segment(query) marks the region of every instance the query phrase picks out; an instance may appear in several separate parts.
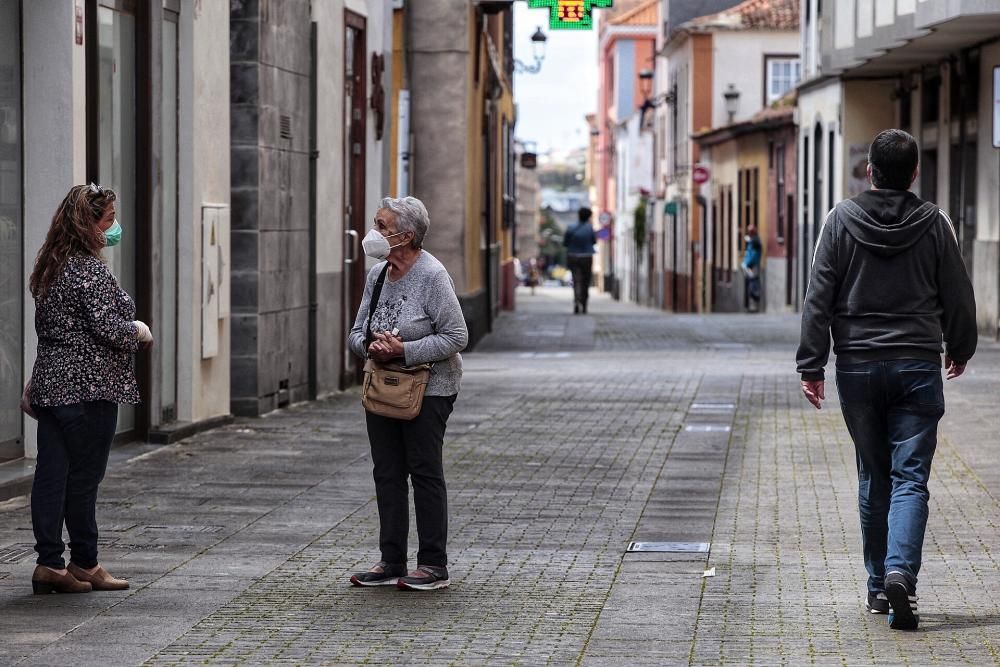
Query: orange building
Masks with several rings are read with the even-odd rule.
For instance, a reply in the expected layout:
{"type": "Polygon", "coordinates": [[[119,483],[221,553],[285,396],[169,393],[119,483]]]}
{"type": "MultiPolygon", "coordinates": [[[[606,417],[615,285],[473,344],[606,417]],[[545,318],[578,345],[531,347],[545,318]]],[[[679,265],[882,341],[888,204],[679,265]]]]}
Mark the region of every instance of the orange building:
{"type": "Polygon", "coordinates": [[[596,201],[592,202],[600,227],[607,227],[607,232],[599,233],[598,255],[594,273],[603,277],[597,286],[615,293],[616,275],[613,226],[618,213],[615,209],[618,200],[615,153],[614,148],[618,127],[638,112],[645,99],[640,83],[639,72],[654,68],[658,8],[659,0],[647,0],[643,2],[633,0],[616,3],[613,9],[605,10],[600,17],[599,46],[599,80],[598,105],[593,150],[596,155],[593,179],[596,201]]]}

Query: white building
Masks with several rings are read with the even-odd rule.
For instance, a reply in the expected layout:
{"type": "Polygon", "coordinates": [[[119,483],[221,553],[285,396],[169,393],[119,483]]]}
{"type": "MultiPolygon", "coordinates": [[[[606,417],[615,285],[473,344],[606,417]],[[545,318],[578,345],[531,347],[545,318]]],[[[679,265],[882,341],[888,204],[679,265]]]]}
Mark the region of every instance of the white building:
{"type": "Polygon", "coordinates": [[[653,186],[653,135],[641,126],[641,114],[635,113],[617,127],[615,152],[617,222],[614,228],[617,275],[618,298],[638,303],[649,303],[654,290],[650,280],[651,276],[650,247],[652,235],[652,220],[650,198],[653,186]]]}
{"type": "MultiPolygon", "coordinates": [[[[814,246],[823,217],[836,202],[868,188],[865,173],[867,147],[875,133],[894,126],[913,133],[921,147],[920,175],[912,191],[942,207],[951,216],[976,292],[980,331],[996,335],[1000,308],[998,252],[1000,245],[1000,162],[994,130],[995,68],[1000,65],[1000,4],[993,0],[899,0],[895,3],[866,0],[844,0],[837,3],[803,0],[801,28],[804,69],[799,94],[799,215],[800,249],[814,246]]],[[[799,295],[801,300],[808,276],[811,253],[801,253],[799,295]]]]}
{"type": "Polygon", "coordinates": [[[125,231],[122,244],[106,252],[106,259],[124,288],[136,299],[139,318],[150,323],[157,345],[136,359],[144,403],[136,408],[122,406],[119,417],[120,436],[164,438],[225,419],[229,414],[229,331],[228,230],[230,191],[229,126],[229,4],[173,0],[151,3],[0,0],[0,292],[0,372],[0,461],[35,455],[34,421],[23,417],[15,406],[35,359],[34,304],[27,292],[28,278],[57,206],[73,184],[95,182],[118,192],[118,217],[125,231]]]}

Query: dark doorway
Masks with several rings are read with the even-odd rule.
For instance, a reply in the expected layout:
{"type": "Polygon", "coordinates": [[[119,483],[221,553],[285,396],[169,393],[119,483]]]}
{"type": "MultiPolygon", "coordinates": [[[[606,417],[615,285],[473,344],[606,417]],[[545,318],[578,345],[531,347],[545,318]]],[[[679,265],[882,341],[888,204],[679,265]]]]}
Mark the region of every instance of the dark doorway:
{"type": "MultiPolygon", "coordinates": [[[[366,23],[363,17],[345,9],[345,36],[344,79],[345,85],[343,159],[344,170],[343,261],[344,288],[342,301],[344,305],[342,338],[346,339],[361,303],[365,281],[365,263],[360,241],[366,232],[367,223],[365,217],[366,113],[366,23]]],[[[361,370],[360,360],[345,347],[341,375],[341,389],[359,381],[361,370]]]]}
{"type": "MultiPolygon", "coordinates": [[[[159,210],[155,216],[151,206],[153,185],[151,148],[152,101],[151,4],[132,0],[91,0],[86,4],[87,18],[86,85],[87,93],[87,179],[117,191],[117,216],[127,231],[123,244],[104,250],[104,257],[124,290],[135,298],[137,317],[158,330],[159,324],[150,311],[152,276],[151,220],[159,219],[159,210]]],[[[150,424],[149,405],[148,400],[138,406],[119,406],[118,431],[121,438],[144,437],[150,424]]],[[[136,355],[137,378],[142,396],[150,396],[151,377],[148,353],[136,355]]]]}

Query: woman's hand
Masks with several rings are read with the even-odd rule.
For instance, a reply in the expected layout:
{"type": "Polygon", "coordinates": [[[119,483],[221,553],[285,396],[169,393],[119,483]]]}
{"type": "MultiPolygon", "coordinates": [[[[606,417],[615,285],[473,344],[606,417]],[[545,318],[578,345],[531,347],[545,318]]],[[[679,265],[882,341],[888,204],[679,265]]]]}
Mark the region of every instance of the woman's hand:
{"type": "Polygon", "coordinates": [[[154,340],[149,327],[144,322],[137,320],[132,323],[136,326],[138,339],[142,345],[142,349],[148,349],[152,347],[154,340]]]}
{"type": "Polygon", "coordinates": [[[387,362],[393,359],[405,356],[402,339],[387,331],[380,333],[373,333],[375,339],[369,347],[369,355],[378,362],[387,362]]]}
{"type": "Polygon", "coordinates": [[[30,380],[25,387],[21,397],[20,406],[21,411],[31,418],[37,420],[38,417],[31,407],[30,394],[31,396],[31,384],[30,380]]]}

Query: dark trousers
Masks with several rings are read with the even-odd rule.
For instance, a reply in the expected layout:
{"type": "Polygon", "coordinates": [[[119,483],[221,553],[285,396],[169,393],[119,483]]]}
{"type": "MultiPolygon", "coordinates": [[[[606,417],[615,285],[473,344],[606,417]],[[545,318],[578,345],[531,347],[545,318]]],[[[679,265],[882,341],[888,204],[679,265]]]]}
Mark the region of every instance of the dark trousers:
{"type": "Polygon", "coordinates": [[[567,263],[572,275],[574,287],[575,303],[586,311],[589,289],[592,281],[593,259],[592,255],[569,255],[567,258],[567,263]]]}
{"type": "Polygon", "coordinates": [[[943,384],[940,365],[918,360],[896,360],[837,366],[837,382],[844,418],[855,445],[859,484],[859,504],[865,565],[869,574],[868,589],[872,592],[883,592],[885,574],[894,571],[902,572],[915,588],[921,564],[922,548],[928,516],[928,483],[932,460],[936,447],[937,425],[944,413],[943,384]]]}
{"type": "Polygon", "coordinates": [[[92,401],[63,406],[49,407],[33,406],[38,418],[38,453],[31,495],[31,515],[38,556],[37,563],[57,570],[66,567],[63,555],[65,545],[62,539],[64,521],[70,537],[71,561],[82,568],[90,568],[98,564],[96,508],[99,485],[105,474],[110,449],[117,425],[118,404],[107,401],[92,401]]]}
{"type": "Polygon", "coordinates": [[[443,467],[443,442],[447,421],[452,411],[457,395],[447,396],[425,396],[419,415],[411,421],[388,418],[366,412],[367,427],[373,460],[373,469],[380,523],[380,545],[382,560],[390,564],[406,563],[407,558],[409,478],[412,482],[419,547],[417,557],[418,565],[447,566],[447,495],[443,467]]]}

